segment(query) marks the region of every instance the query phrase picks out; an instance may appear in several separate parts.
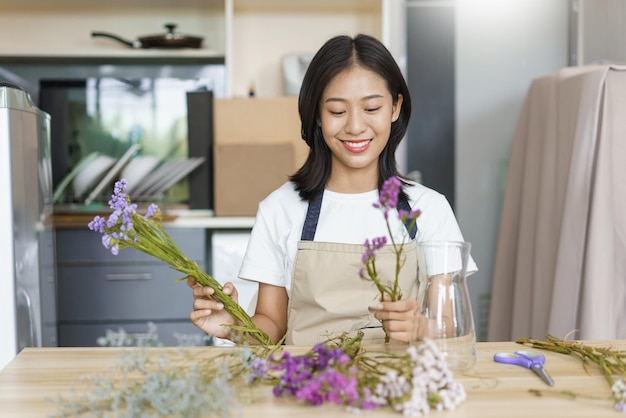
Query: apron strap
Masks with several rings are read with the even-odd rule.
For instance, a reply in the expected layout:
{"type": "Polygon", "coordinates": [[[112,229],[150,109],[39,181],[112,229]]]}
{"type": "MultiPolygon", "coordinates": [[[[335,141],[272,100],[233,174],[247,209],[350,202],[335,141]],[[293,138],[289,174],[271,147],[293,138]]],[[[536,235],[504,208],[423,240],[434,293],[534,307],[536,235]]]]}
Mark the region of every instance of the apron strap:
{"type": "MultiPolygon", "coordinates": [[[[317,226],[322,203],[323,193],[322,192],[312,200],[309,203],[301,237],[301,241],[313,241],[317,226]]],[[[410,213],[411,208],[408,202],[405,198],[401,197],[398,199],[397,208],[399,210],[404,210],[410,213]]],[[[416,237],[418,229],[416,224],[410,229],[410,219],[406,219],[405,226],[412,240],[416,237]]]]}
{"type": "MultiPolygon", "coordinates": [[[[417,232],[417,223],[411,226],[411,219],[407,217],[405,222],[405,226],[412,240],[416,238],[417,232]]],[[[397,205],[397,210],[405,210],[408,214],[412,210],[407,200],[401,196],[398,200],[397,205]]]]}
{"type": "Polygon", "coordinates": [[[312,200],[309,203],[304,225],[303,228],[301,238],[302,241],[313,241],[315,234],[320,213],[323,195],[323,191],[312,200]]]}

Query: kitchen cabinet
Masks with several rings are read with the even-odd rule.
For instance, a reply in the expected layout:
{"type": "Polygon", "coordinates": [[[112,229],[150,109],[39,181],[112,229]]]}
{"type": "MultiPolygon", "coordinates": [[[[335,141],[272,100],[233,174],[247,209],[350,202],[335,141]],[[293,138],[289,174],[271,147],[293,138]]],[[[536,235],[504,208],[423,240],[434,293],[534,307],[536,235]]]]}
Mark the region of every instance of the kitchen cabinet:
{"type": "MultiPolygon", "coordinates": [[[[188,318],[193,299],[190,290],[185,283],[174,283],[182,275],[159,261],[131,248],[122,250],[116,257],[102,247],[100,235],[85,229],[56,229],[58,342],[60,346],[95,346],[97,338],[105,335],[108,329],[115,332],[122,328],[129,334],[146,332],[148,321],[156,324],[160,342],[167,345],[179,345],[175,334],[188,335],[204,335],[188,318]]],[[[187,257],[198,262],[201,268],[206,269],[206,230],[199,228],[173,228],[165,229],[187,257]]]]}
{"type": "Polygon", "coordinates": [[[255,95],[270,97],[284,95],[282,83],[282,59],[286,54],[315,52],[328,37],[342,33],[348,34],[367,33],[378,37],[394,51],[394,31],[402,27],[395,12],[404,3],[393,0],[327,0],[305,1],[281,0],[177,0],[143,0],[139,1],[111,0],[104,2],[93,0],[58,0],[52,3],[47,0],[4,0],[0,6],[0,49],[0,61],[19,61],[64,60],[100,62],[141,61],[160,60],[158,62],[225,63],[228,81],[227,96],[247,96],[250,88],[254,88],[255,95]],[[108,31],[130,40],[148,35],[165,33],[164,25],[171,22],[177,24],[179,33],[205,38],[201,49],[134,49],[109,39],[91,37],[91,31],[108,31]]]}
{"type": "MultiPolygon", "coordinates": [[[[95,346],[98,338],[106,335],[108,331],[117,332],[122,329],[129,334],[146,334],[149,321],[156,325],[160,342],[166,345],[180,345],[181,337],[188,341],[206,343],[205,334],[191,323],[188,316],[192,308],[192,296],[187,284],[173,282],[182,275],[156,259],[131,248],[123,249],[116,257],[102,247],[100,235],[85,229],[89,216],[55,215],[56,283],[44,290],[57,295],[55,307],[49,311],[50,319],[55,318],[59,346],[95,346]]],[[[239,290],[239,301],[250,315],[254,312],[257,287],[255,283],[241,280],[236,277],[254,221],[253,217],[210,217],[203,211],[171,212],[163,224],[165,230],[188,258],[197,261],[200,267],[211,274],[222,283],[233,281],[239,290]]]]}

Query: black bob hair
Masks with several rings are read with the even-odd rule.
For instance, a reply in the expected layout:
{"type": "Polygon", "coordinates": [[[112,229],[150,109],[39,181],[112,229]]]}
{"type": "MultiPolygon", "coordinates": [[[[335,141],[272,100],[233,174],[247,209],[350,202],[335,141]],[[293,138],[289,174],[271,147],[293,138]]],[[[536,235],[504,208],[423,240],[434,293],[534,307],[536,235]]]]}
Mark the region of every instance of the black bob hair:
{"type": "Polygon", "coordinates": [[[379,157],[378,189],[380,189],[384,181],[391,176],[401,177],[398,172],[395,157],[396,150],[407,130],[411,111],[411,101],[409,91],[402,73],[392,55],[380,41],[370,35],[360,34],[353,38],[345,35],[336,36],[328,40],[318,51],[313,58],[305,74],[299,94],[298,109],[301,121],[301,136],[310,148],[308,156],[302,167],[290,177],[303,200],[310,201],[323,192],[331,172],[331,152],[324,140],[318,121],[320,117],[320,105],[324,91],[336,75],[345,69],[357,66],[373,71],[385,80],[395,105],[398,100],[398,96],[402,94],[403,100],[399,117],[391,126],[389,141],[379,157]]]}

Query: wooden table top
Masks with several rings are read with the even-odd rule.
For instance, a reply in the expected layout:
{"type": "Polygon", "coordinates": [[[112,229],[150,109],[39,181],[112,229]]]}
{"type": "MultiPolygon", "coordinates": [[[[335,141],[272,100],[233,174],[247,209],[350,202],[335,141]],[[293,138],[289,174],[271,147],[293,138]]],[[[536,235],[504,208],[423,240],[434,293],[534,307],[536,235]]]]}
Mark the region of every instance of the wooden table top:
{"type": "MultiPolygon", "coordinates": [[[[492,358],[495,352],[520,350],[523,346],[512,342],[488,342],[477,344],[477,362],[473,370],[455,377],[464,384],[468,399],[453,411],[439,412],[431,411],[430,415],[434,417],[556,417],[615,417],[619,414],[614,411],[610,388],[604,377],[595,368],[585,371],[580,360],[571,356],[542,351],[546,358],[545,367],[556,383],[551,389],[529,370],[518,366],[495,363],[492,358]],[[556,394],[562,391],[571,391],[581,395],[575,399],[556,394]],[[528,391],[532,389],[543,390],[544,396],[538,397],[528,391]]],[[[69,395],[73,384],[80,378],[110,371],[121,359],[121,348],[26,348],[0,372],[0,417],[46,417],[56,412],[56,406],[49,400],[61,395],[69,395]]],[[[356,415],[336,406],[308,406],[289,399],[276,399],[272,396],[270,387],[264,387],[268,394],[260,400],[244,407],[241,416],[245,418],[270,416],[274,418],[301,417],[316,417],[321,413],[334,417],[352,417],[356,415]]],[[[590,345],[626,350],[626,340],[584,342],[590,345]]],[[[366,413],[368,417],[402,417],[399,413],[384,408],[366,413]]],[[[227,347],[199,347],[194,349],[205,355],[212,355],[227,347]]],[[[286,346],[286,350],[294,354],[303,353],[311,347],[286,346]]],[[[155,356],[173,348],[152,348],[155,356]]]]}

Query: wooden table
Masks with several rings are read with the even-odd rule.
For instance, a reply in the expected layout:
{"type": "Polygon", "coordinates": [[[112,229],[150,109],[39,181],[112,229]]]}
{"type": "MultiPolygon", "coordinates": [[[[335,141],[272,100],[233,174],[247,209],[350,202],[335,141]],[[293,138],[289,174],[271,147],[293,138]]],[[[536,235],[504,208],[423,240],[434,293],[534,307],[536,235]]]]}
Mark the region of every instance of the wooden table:
{"type": "MultiPolygon", "coordinates": [[[[620,415],[613,410],[610,388],[602,375],[594,369],[587,373],[577,358],[543,351],[547,358],[545,367],[554,379],[556,385],[551,389],[529,370],[518,366],[506,365],[493,362],[493,353],[519,350],[522,346],[513,342],[477,343],[477,363],[472,371],[456,376],[464,385],[468,399],[453,411],[439,412],[431,411],[431,417],[568,417],[616,417],[620,415]],[[571,391],[586,396],[573,399],[547,392],[571,391]],[[530,393],[530,388],[544,391],[546,395],[539,397],[530,393]]],[[[45,417],[55,412],[55,405],[47,400],[61,394],[67,395],[78,378],[108,371],[120,361],[122,348],[26,348],[0,372],[0,417],[45,417]]],[[[262,387],[266,394],[263,399],[245,407],[241,416],[245,418],[260,417],[317,417],[321,414],[334,417],[353,417],[358,416],[339,407],[331,406],[314,407],[302,405],[293,400],[273,398],[270,387],[262,387]]],[[[626,340],[620,341],[607,341],[585,342],[590,345],[626,349],[626,340]]],[[[397,413],[384,408],[368,413],[366,417],[402,417],[397,413]]],[[[212,355],[225,347],[202,347],[197,349],[204,355],[212,355]]],[[[293,354],[304,352],[308,347],[285,347],[293,354]]],[[[155,355],[171,348],[153,348],[155,355]]]]}

